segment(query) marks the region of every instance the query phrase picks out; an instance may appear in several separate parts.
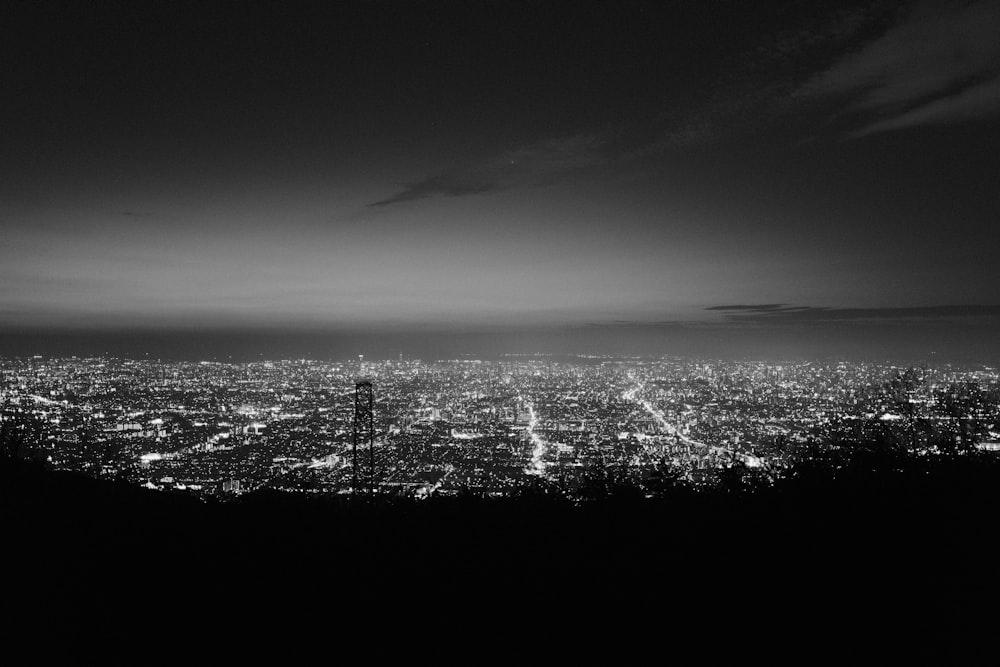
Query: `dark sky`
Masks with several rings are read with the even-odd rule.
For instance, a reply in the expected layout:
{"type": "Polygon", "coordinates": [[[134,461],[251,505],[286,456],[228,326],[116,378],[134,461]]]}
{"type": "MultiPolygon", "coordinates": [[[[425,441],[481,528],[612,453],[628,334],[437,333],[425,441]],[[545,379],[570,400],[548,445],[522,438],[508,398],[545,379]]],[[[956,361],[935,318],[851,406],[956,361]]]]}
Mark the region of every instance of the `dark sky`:
{"type": "Polygon", "coordinates": [[[672,351],[711,338],[725,350],[819,353],[863,350],[873,340],[925,354],[941,346],[999,357],[1000,277],[996,259],[1000,230],[1000,2],[408,2],[237,3],[233,2],[5,3],[0,11],[0,233],[0,343],[16,354],[29,347],[90,351],[87,340],[135,338],[154,349],[172,331],[197,353],[225,350],[226,343],[193,344],[199,331],[268,355],[294,352],[276,343],[287,330],[314,341],[303,350],[326,353],[315,341],[329,335],[361,348],[370,335],[388,350],[498,351],[528,348],[672,351]]]}

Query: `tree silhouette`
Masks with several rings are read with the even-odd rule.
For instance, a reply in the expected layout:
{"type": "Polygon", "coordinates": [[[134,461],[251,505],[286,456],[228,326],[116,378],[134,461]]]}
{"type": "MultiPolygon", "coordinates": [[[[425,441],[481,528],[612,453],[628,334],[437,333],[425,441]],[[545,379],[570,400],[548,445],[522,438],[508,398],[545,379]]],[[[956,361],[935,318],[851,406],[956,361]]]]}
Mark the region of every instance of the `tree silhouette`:
{"type": "Polygon", "coordinates": [[[40,426],[36,420],[31,419],[19,410],[9,410],[6,405],[0,408],[0,459],[8,461],[17,460],[25,455],[27,448],[32,439],[37,440],[40,430],[40,426]]]}
{"type": "Polygon", "coordinates": [[[22,434],[13,420],[6,418],[0,425],[0,461],[9,461],[16,460],[19,456],[23,447],[24,439],[22,434]]]}

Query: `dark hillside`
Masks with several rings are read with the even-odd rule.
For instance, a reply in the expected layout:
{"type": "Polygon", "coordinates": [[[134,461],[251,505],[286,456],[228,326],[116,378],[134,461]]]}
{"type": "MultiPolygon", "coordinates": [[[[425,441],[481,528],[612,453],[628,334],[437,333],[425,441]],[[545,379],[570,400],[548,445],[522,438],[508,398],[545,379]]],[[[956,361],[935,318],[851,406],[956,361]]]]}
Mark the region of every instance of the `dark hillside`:
{"type": "Polygon", "coordinates": [[[207,638],[225,651],[233,632],[261,637],[261,651],[287,645],[345,658],[357,649],[423,658],[440,653],[485,656],[526,650],[529,642],[570,660],[607,652],[610,657],[640,654],[664,661],[676,656],[787,658],[808,661],[829,657],[951,657],[983,648],[995,631],[989,610],[997,600],[992,545],[1000,493],[997,461],[966,456],[923,460],[914,458],[815,465],[774,485],[696,493],[676,488],[650,500],[616,492],[580,505],[540,492],[497,501],[473,497],[367,502],[259,493],[225,505],[47,470],[33,463],[7,462],[0,469],[7,553],[5,602],[22,627],[57,635],[71,631],[91,648],[207,638]]]}

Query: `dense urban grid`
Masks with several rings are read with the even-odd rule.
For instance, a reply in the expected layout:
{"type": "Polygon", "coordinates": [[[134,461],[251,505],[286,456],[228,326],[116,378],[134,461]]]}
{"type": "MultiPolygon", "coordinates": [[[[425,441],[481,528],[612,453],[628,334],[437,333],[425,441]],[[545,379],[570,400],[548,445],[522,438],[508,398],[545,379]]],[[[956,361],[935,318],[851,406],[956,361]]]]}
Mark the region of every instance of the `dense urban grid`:
{"type": "Polygon", "coordinates": [[[469,492],[501,496],[537,483],[571,491],[583,488],[596,475],[613,475],[640,488],[650,488],[666,478],[698,486],[717,484],[728,469],[765,480],[820,447],[873,438],[889,439],[922,453],[1000,449],[997,398],[1000,393],[1000,371],[990,367],[907,367],[868,363],[769,363],[658,358],[560,357],[516,355],[493,360],[461,359],[429,363],[413,360],[331,362],[304,360],[244,363],[190,362],[104,358],[19,358],[2,360],[2,414],[5,428],[19,430],[22,456],[44,460],[54,467],[204,496],[229,497],[264,488],[305,493],[344,493],[352,491],[355,380],[370,379],[375,393],[374,467],[364,473],[379,492],[421,497],[469,492]]]}

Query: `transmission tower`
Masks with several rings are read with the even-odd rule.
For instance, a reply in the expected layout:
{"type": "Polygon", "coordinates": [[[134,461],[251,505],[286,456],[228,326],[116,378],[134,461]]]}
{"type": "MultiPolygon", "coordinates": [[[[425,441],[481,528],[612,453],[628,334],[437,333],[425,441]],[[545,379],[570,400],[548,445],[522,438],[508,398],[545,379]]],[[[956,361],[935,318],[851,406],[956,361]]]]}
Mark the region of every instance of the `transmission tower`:
{"type": "Polygon", "coordinates": [[[369,496],[374,494],[375,469],[373,399],[373,389],[370,381],[361,380],[356,382],[353,430],[353,490],[355,494],[361,491],[361,486],[366,476],[369,496]],[[359,440],[363,444],[367,440],[368,458],[367,474],[363,474],[365,465],[359,458],[359,440]]]}

